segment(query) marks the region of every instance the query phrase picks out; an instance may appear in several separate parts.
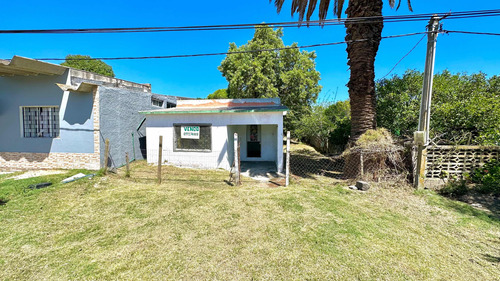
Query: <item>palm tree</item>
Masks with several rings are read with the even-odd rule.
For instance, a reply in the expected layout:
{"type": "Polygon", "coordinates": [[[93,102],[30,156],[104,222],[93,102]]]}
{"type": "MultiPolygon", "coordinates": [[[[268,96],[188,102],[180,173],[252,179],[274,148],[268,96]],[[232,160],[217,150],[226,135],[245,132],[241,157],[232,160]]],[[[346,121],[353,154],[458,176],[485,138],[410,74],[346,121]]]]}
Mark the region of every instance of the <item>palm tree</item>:
{"type": "MultiPolygon", "coordinates": [[[[364,23],[349,21],[345,21],[348,59],[348,64],[350,67],[350,79],[347,85],[349,90],[349,95],[351,106],[351,143],[359,138],[359,136],[369,129],[375,129],[376,125],[375,96],[375,79],[374,64],[376,55],[380,44],[383,25],[382,14],[383,0],[348,0],[348,5],[346,12],[348,18],[373,17],[379,17],[381,18],[364,23]]],[[[292,14],[299,13],[299,21],[303,21],[305,15],[308,22],[316,7],[318,0],[292,0],[292,14]]],[[[319,9],[319,20],[325,20],[331,0],[320,0],[319,9]]],[[[345,0],[334,0],[334,13],[340,19],[345,0]]],[[[274,0],[278,13],[279,13],[285,0],[274,0]]],[[[389,0],[389,5],[394,8],[396,0],[389,0]]],[[[410,11],[412,11],[410,0],[407,0],[410,11]]],[[[399,0],[396,10],[400,5],[402,0],[399,0]]]]}

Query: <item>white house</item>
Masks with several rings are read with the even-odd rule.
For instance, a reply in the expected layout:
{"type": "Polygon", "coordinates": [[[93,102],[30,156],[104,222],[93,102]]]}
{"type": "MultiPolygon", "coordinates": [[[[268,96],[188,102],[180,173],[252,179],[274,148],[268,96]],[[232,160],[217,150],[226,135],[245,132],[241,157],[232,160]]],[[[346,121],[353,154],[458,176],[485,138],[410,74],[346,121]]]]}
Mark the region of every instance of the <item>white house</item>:
{"type": "Polygon", "coordinates": [[[189,167],[213,169],[219,168],[230,169],[233,163],[234,153],[234,133],[238,134],[240,145],[240,158],[242,162],[252,161],[275,162],[278,173],[283,171],[283,117],[287,112],[289,108],[280,104],[280,98],[271,98],[267,99],[230,99],[208,100],[178,100],[176,108],[161,109],[140,112],[147,115],[146,123],[147,155],[147,163],[158,163],[159,136],[163,137],[162,162],[175,165],[189,167]]]}

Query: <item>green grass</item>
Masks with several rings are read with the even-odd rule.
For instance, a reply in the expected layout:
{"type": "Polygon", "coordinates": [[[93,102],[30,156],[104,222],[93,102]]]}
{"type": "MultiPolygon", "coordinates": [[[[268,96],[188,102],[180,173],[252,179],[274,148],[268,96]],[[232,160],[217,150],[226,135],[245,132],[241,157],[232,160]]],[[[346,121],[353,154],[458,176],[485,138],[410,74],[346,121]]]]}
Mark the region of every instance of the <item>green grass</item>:
{"type": "Polygon", "coordinates": [[[63,184],[56,183],[75,172],[36,179],[13,181],[0,176],[0,197],[4,196],[9,201],[0,207],[0,279],[247,279],[381,280],[493,280],[498,278],[500,270],[500,221],[465,204],[451,201],[432,192],[415,192],[411,189],[378,185],[366,192],[349,191],[344,185],[321,177],[314,180],[294,180],[292,186],[273,188],[246,178],[240,188],[225,184],[229,174],[224,171],[205,171],[164,167],[162,185],[155,184],[156,168],[137,161],[131,167],[131,178],[124,177],[124,172],[63,184]],[[40,181],[55,181],[54,185],[44,189],[25,192],[23,187],[40,181]]]}

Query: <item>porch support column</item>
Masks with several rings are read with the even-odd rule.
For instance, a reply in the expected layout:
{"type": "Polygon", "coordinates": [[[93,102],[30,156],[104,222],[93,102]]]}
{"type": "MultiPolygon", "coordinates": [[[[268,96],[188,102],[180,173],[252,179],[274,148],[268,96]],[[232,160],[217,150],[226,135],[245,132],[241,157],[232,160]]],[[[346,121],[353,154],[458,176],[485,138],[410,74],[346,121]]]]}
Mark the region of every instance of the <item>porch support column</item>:
{"type": "Polygon", "coordinates": [[[277,124],[277,163],[277,171],[278,173],[282,173],[283,171],[283,123],[278,123],[280,124],[277,124]]]}

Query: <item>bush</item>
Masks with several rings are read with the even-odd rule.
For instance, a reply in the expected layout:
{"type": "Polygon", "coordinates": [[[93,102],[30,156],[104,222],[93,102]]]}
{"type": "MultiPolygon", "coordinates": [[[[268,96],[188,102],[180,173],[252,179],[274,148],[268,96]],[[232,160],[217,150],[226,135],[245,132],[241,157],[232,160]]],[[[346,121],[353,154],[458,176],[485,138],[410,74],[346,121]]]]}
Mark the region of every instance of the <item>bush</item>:
{"type": "Polygon", "coordinates": [[[459,180],[449,180],[444,187],[439,190],[439,193],[444,196],[451,197],[459,197],[464,195],[468,193],[469,192],[469,188],[468,188],[465,180],[461,179],[459,180]]]}
{"type": "Polygon", "coordinates": [[[482,167],[474,170],[470,177],[472,182],[478,184],[477,191],[483,193],[487,193],[500,194],[500,160],[492,160],[487,163],[482,167]]]}

